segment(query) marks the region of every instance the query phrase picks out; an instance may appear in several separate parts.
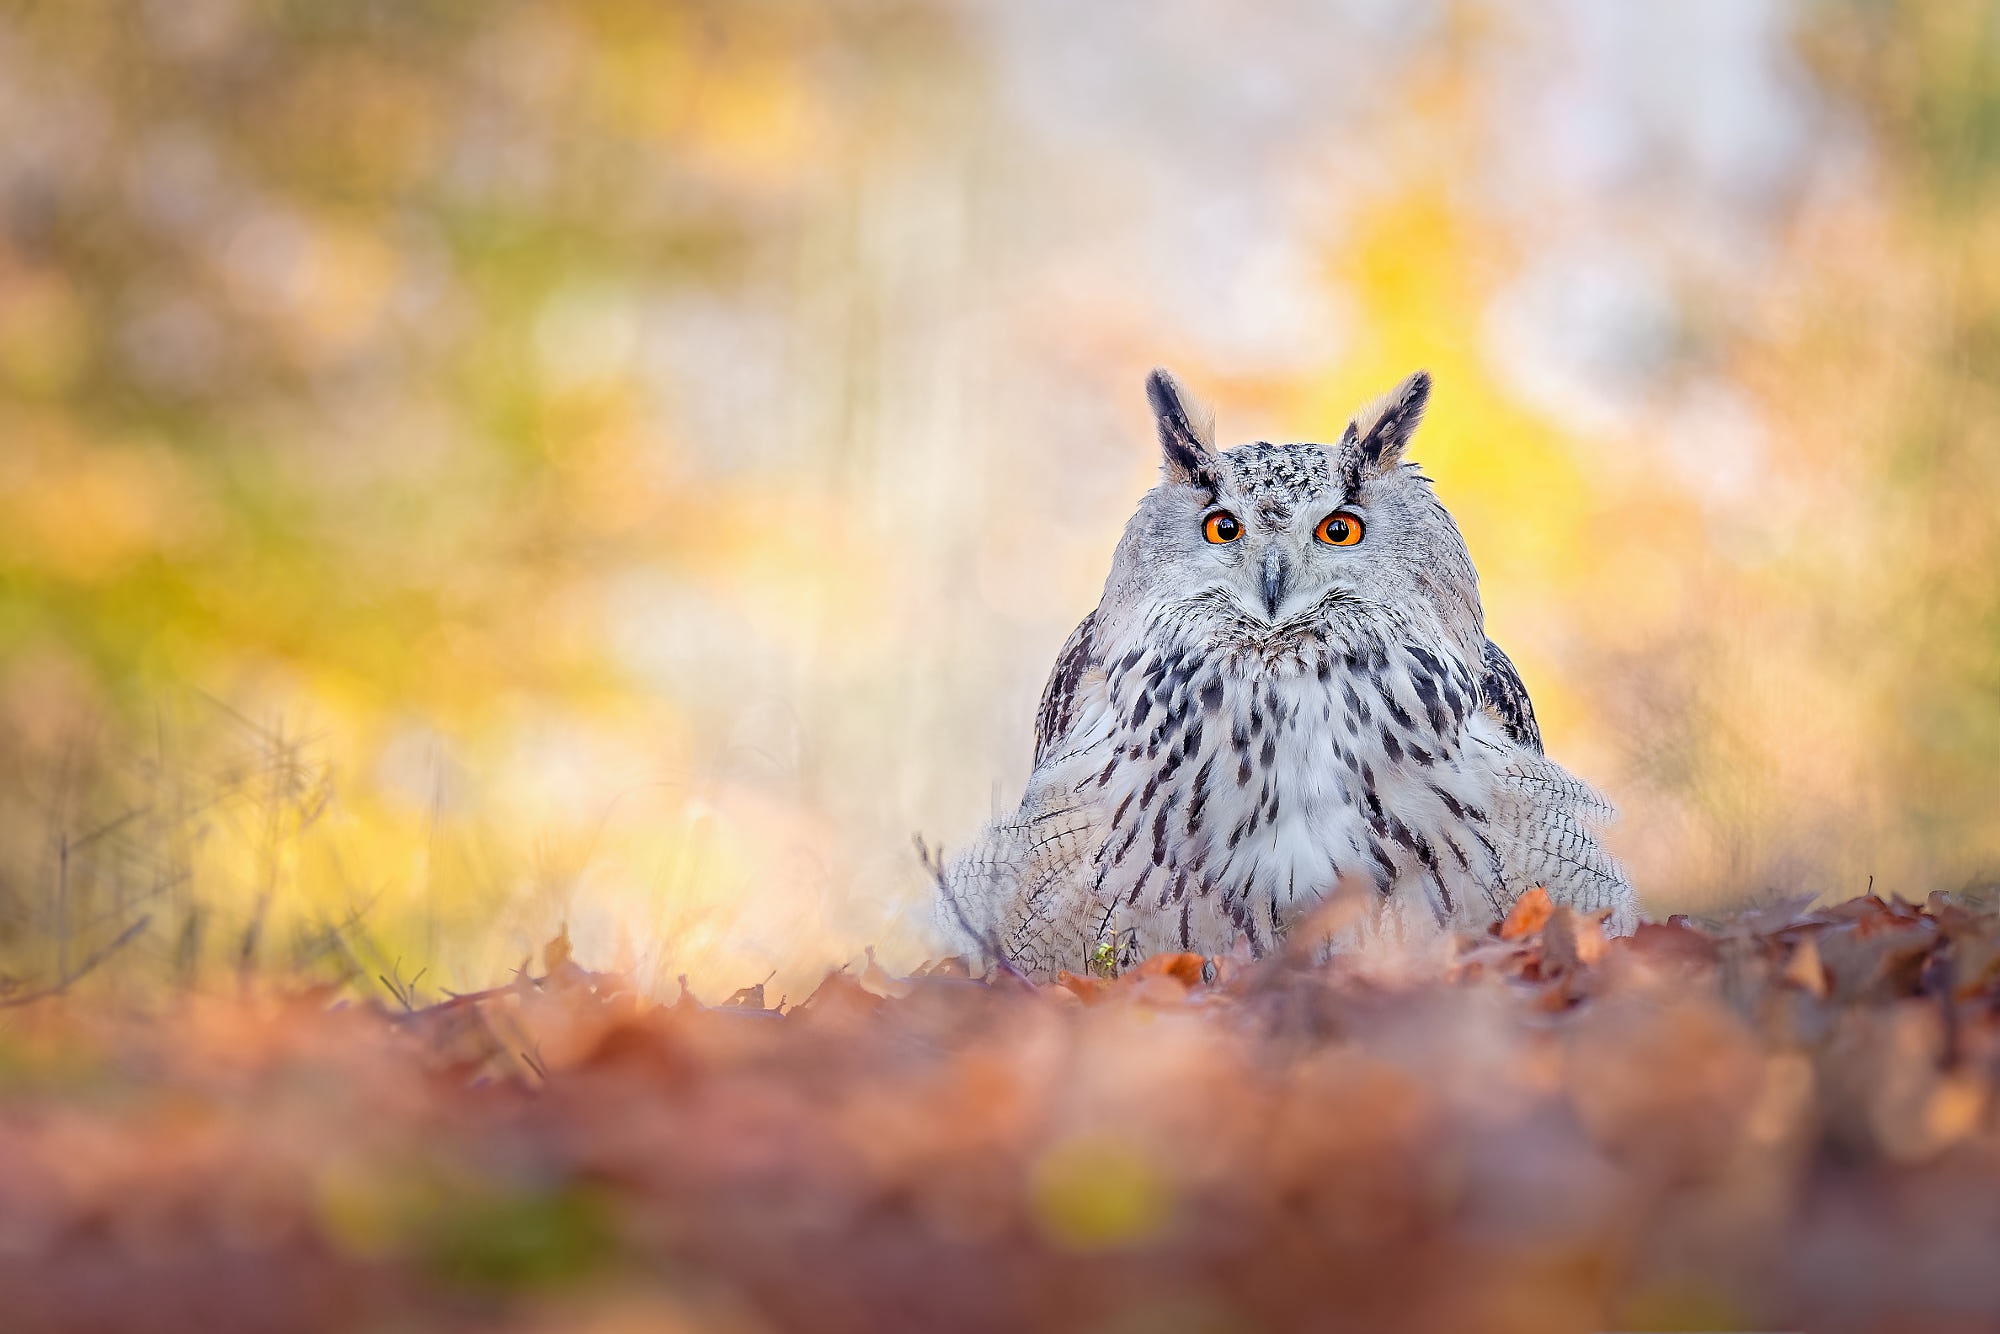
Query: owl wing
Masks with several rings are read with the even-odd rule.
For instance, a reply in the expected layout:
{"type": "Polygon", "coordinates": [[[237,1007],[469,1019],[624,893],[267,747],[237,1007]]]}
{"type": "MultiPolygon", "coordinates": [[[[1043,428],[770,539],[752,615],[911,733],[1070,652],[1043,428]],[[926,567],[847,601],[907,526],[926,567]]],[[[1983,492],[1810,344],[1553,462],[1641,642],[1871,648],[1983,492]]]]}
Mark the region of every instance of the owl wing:
{"type": "Polygon", "coordinates": [[[1486,642],[1478,694],[1519,751],[1504,757],[1501,790],[1491,816],[1500,840],[1509,897],[1539,884],[1558,902],[1585,912],[1608,911],[1607,928],[1617,935],[1632,931],[1637,919],[1633,890],[1622,868],[1598,840],[1598,832],[1616,813],[1604,796],[1544,756],[1540,732],[1529,696],[1512,663],[1495,643],[1486,642]]]}
{"type": "Polygon", "coordinates": [[[1499,720],[1508,736],[1518,744],[1539,755],[1543,750],[1543,743],[1530,698],[1512,662],[1490,638],[1485,644],[1479,694],[1482,702],[1499,720]]]}
{"type": "Polygon", "coordinates": [[[1062,744],[1078,714],[1079,695],[1090,680],[1102,678],[1096,616],[1094,610],[1073,630],[1060,651],[1043,692],[1037,717],[1034,762],[1038,768],[1047,756],[1061,752],[1062,744]]]}

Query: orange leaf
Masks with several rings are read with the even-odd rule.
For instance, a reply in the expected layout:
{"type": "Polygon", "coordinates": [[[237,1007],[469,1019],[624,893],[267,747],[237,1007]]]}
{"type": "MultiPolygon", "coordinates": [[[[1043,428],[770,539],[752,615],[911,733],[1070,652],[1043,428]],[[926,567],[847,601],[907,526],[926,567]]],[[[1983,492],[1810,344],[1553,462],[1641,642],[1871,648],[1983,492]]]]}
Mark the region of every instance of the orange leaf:
{"type": "Polygon", "coordinates": [[[1537,885],[1521,895],[1498,928],[1498,933],[1503,940],[1518,940],[1533,936],[1545,927],[1553,913],[1553,904],[1545,888],[1537,885]]]}
{"type": "Polygon", "coordinates": [[[1190,987],[1200,985],[1203,980],[1205,962],[1202,955],[1191,953],[1168,953],[1153,955],[1144,960],[1137,968],[1127,975],[1135,978],[1170,977],[1190,987]]]}
{"type": "Polygon", "coordinates": [[[1057,985],[1067,990],[1086,1003],[1093,1003],[1100,999],[1110,986],[1105,980],[1093,977],[1076,975],[1066,970],[1058,972],[1057,985]]]}

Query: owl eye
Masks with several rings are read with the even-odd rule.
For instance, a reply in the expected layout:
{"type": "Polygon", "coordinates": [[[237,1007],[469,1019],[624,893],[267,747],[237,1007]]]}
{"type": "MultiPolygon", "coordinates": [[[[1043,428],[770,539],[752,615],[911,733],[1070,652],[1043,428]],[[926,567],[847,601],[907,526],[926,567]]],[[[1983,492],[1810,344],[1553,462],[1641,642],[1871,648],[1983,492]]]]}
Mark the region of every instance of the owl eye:
{"type": "Polygon", "coordinates": [[[1359,516],[1345,511],[1337,511],[1322,521],[1315,530],[1314,535],[1320,542],[1335,546],[1351,546],[1361,542],[1364,526],[1359,516]]]}
{"type": "Polygon", "coordinates": [[[1206,540],[1212,544],[1226,544],[1235,541],[1242,536],[1243,528],[1239,521],[1231,514],[1225,511],[1219,511],[1208,516],[1204,523],[1203,529],[1206,540]]]}

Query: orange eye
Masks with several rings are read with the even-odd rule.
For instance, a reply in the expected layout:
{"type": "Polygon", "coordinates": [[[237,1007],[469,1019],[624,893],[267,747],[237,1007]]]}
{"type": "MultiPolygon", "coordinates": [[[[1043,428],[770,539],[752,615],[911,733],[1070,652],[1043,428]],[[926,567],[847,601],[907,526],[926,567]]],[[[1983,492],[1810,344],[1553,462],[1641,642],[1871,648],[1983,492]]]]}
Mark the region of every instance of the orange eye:
{"type": "Polygon", "coordinates": [[[1314,535],[1321,542],[1335,546],[1351,546],[1361,542],[1364,526],[1359,516],[1345,511],[1338,511],[1325,518],[1316,529],[1314,535]]]}
{"type": "Polygon", "coordinates": [[[1233,515],[1225,511],[1219,511],[1208,516],[1204,523],[1203,529],[1206,540],[1212,544],[1226,544],[1237,540],[1243,533],[1242,525],[1233,515]]]}

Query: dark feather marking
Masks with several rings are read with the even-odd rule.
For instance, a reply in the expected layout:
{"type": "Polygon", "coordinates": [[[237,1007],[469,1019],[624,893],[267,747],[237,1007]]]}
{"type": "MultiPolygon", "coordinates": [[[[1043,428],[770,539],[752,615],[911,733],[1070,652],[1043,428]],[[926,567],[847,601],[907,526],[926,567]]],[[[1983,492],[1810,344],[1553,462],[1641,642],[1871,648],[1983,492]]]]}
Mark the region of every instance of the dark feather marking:
{"type": "Polygon", "coordinates": [[[1430,789],[1440,800],[1452,816],[1457,819],[1463,820],[1466,815],[1466,811],[1462,804],[1451,794],[1434,783],[1428,785],[1430,789]]]}
{"type": "Polygon", "coordinates": [[[1415,729],[1415,721],[1401,706],[1396,700],[1387,683],[1380,683],[1379,693],[1394,720],[1406,731],[1415,729]]]}
{"type": "Polygon", "coordinates": [[[1208,797],[1208,786],[1216,758],[1211,754],[1197,772],[1194,782],[1187,818],[1186,828],[1189,835],[1194,835],[1198,830],[1208,797]]]}
{"type": "Polygon", "coordinates": [[[1153,833],[1154,846],[1153,859],[1155,865],[1164,864],[1166,857],[1166,831],[1168,818],[1178,799],[1178,791],[1163,802],[1155,818],[1153,833]]]}
{"type": "Polygon", "coordinates": [[[1385,896],[1392,890],[1397,871],[1396,865],[1376,838],[1371,835],[1366,838],[1368,855],[1375,864],[1374,876],[1378,892],[1385,896]]]}
{"type": "Polygon", "coordinates": [[[1418,371],[1406,381],[1398,398],[1380,416],[1366,435],[1357,442],[1354,452],[1370,472],[1395,463],[1420,421],[1431,390],[1431,378],[1427,371],[1418,371]]]}
{"type": "Polygon", "coordinates": [[[1435,852],[1428,841],[1421,836],[1412,834],[1416,854],[1426,869],[1429,878],[1436,889],[1443,909],[1438,915],[1441,926],[1455,910],[1455,903],[1451,894],[1444,882],[1441,868],[1435,852]]]}
{"type": "Polygon", "coordinates": [[[1418,845],[1422,840],[1396,816],[1390,813],[1385,818],[1388,837],[1407,851],[1418,852],[1418,845]]]}
{"type": "Polygon", "coordinates": [[[1080,622],[1059,653],[1056,664],[1044,689],[1037,716],[1034,760],[1037,765],[1067,735],[1074,717],[1075,697],[1082,678],[1096,663],[1096,615],[1094,610],[1080,622]]]}
{"type": "Polygon", "coordinates": [[[1518,744],[1538,754],[1543,750],[1542,738],[1529,695],[1510,659],[1493,641],[1487,640],[1483,655],[1483,672],[1478,685],[1478,697],[1497,717],[1507,735],[1518,744]]]}
{"type": "Polygon", "coordinates": [[[1441,736],[1447,732],[1449,725],[1443,704],[1432,676],[1420,672],[1412,674],[1412,683],[1431,723],[1434,733],[1441,736]]]}
{"type": "Polygon", "coordinates": [[[1497,849],[1477,825],[1469,825],[1465,827],[1479,843],[1486,854],[1491,877],[1497,883],[1503,875],[1503,863],[1497,849]]]}
{"type": "Polygon", "coordinates": [[[1175,382],[1165,371],[1156,369],[1147,376],[1146,386],[1149,403],[1154,413],[1164,456],[1174,480],[1213,493],[1217,490],[1216,460],[1204,445],[1193,425],[1175,382]]]}
{"type": "Polygon", "coordinates": [[[1359,451],[1359,435],[1354,423],[1350,421],[1334,449],[1338,460],[1337,479],[1345,496],[1351,499],[1360,490],[1362,461],[1359,451]]]}
{"type": "Polygon", "coordinates": [[[1142,822],[1135,822],[1113,856],[1112,861],[1113,866],[1121,865],[1124,857],[1134,842],[1142,826],[1142,822]]]}

